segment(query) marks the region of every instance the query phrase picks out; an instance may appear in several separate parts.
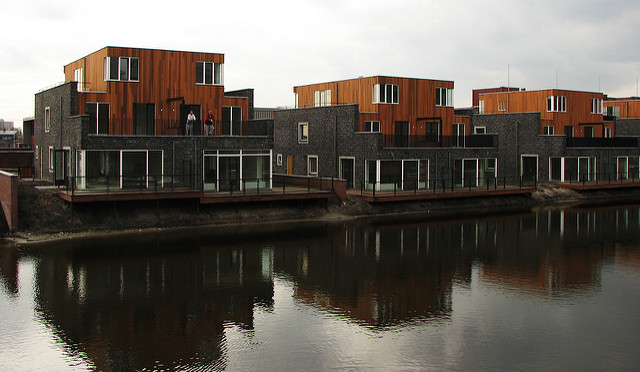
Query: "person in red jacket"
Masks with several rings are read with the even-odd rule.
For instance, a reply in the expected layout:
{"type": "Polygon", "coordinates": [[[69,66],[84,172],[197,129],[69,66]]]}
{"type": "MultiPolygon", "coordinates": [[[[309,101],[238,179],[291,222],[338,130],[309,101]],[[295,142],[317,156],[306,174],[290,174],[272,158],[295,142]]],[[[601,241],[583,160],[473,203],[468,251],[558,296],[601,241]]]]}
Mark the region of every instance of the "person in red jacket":
{"type": "Polygon", "coordinates": [[[209,110],[206,116],[205,121],[205,135],[209,136],[210,134],[212,137],[214,130],[214,117],[212,113],[213,112],[209,110]]]}

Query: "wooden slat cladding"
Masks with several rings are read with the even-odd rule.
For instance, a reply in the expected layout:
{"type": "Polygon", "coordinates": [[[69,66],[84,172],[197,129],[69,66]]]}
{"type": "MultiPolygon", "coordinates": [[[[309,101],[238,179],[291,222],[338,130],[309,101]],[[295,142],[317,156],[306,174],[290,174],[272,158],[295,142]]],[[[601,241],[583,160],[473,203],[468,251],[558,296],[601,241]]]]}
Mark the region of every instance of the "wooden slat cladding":
{"type": "Polygon", "coordinates": [[[565,127],[572,127],[574,136],[581,137],[585,135],[585,127],[593,127],[593,135],[599,137],[603,136],[603,114],[592,114],[592,99],[598,99],[603,100],[604,96],[602,93],[573,91],[553,89],[548,90],[504,92],[496,93],[480,94],[479,98],[485,114],[516,113],[525,113],[536,112],[540,113],[542,121],[540,130],[540,134],[544,134],[545,126],[553,126],[555,135],[565,134],[565,127]],[[561,96],[566,97],[566,112],[547,111],[547,100],[548,96],[561,96]]]}
{"type": "MultiPolygon", "coordinates": [[[[203,119],[208,110],[212,111],[216,119],[221,119],[222,106],[242,106],[242,121],[248,121],[248,98],[224,98],[224,85],[204,85],[196,84],[196,62],[207,62],[224,64],[224,54],[113,47],[106,47],[64,67],[66,81],[74,81],[74,70],[83,67],[85,92],[80,95],[79,106],[79,114],[84,114],[85,102],[104,102],[110,104],[110,134],[133,134],[132,118],[135,104],[154,104],[155,124],[155,134],[180,134],[179,125],[187,118],[182,118],[180,110],[181,104],[200,106],[200,112],[195,112],[199,119],[203,119]],[[106,57],[132,57],[138,59],[139,81],[107,81],[105,77],[104,61],[106,57]]],[[[216,131],[220,130],[217,125],[216,131]]]]}
{"type": "Polygon", "coordinates": [[[618,99],[616,100],[608,100],[604,102],[605,109],[610,108],[617,107],[619,111],[619,118],[624,119],[640,118],[640,99],[618,99]]]}
{"type": "Polygon", "coordinates": [[[453,106],[436,106],[436,88],[454,89],[454,83],[449,81],[377,76],[294,87],[294,91],[297,95],[298,108],[314,107],[314,91],[331,90],[331,105],[352,104],[358,104],[360,113],[360,131],[364,130],[364,121],[374,120],[380,122],[380,131],[385,134],[395,134],[395,122],[408,122],[411,135],[424,134],[425,121],[434,121],[442,123],[441,134],[450,136],[454,115],[453,106]],[[376,84],[384,85],[389,84],[398,86],[398,103],[373,103],[373,89],[376,84]]]}

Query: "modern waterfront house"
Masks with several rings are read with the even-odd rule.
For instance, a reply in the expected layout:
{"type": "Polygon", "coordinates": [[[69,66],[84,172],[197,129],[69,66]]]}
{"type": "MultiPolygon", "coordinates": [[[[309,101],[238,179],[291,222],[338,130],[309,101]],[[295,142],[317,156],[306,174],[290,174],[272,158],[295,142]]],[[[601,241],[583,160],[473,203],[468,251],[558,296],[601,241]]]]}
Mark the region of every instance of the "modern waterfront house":
{"type": "Polygon", "coordinates": [[[65,83],[39,92],[35,96],[34,143],[36,177],[80,189],[98,189],[156,188],[181,186],[206,191],[271,188],[271,164],[272,132],[270,120],[253,120],[253,89],[231,92],[224,92],[224,54],[114,47],[106,47],[64,66],[65,83]],[[211,133],[205,133],[205,119],[209,112],[213,116],[211,133]],[[189,112],[194,114],[193,131],[187,132],[185,127],[189,112]]]}

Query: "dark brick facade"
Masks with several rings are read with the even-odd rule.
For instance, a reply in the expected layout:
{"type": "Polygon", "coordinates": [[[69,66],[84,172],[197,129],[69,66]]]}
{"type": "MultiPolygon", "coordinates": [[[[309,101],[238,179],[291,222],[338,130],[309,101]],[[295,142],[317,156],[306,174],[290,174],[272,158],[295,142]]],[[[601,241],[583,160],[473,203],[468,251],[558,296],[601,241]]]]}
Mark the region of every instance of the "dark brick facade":
{"type": "MultiPolygon", "coordinates": [[[[76,175],[76,151],[81,150],[163,150],[163,171],[165,175],[200,174],[202,170],[203,150],[268,150],[273,148],[272,125],[272,121],[266,120],[259,121],[260,128],[266,128],[266,135],[244,136],[215,136],[211,137],[199,136],[146,136],[98,135],[90,127],[89,116],[77,116],[78,109],[76,83],[67,83],[36,94],[34,132],[36,177],[53,182],[53,174],[49,169],[49,148],[69,150],[69,175],[76,175]],[[44,126],[45,107],[49,107],[51,115],[51,130],[46,132],[44,126]]],[[[252,94],[252,89],[244,91],[252,94]]]]}

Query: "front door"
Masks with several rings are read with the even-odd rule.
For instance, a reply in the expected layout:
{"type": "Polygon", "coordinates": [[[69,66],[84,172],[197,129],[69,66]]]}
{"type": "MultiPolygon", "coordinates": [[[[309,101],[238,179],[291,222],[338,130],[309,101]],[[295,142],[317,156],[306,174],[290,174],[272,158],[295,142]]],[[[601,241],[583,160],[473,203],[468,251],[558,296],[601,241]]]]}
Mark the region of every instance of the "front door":
{"type": "Polygon", "coordinates": [[[538,157],[531,155],[522,155],[521,162],[522,160],[521,166],[522,164],[521,174],[523,182],[535,182],[537,179],[538,157]]]}
{"type": "Polygon", "coordinates": [[[395,147],[408,147],[409,143],[409,122],[395,122],[395,136],[396,140],[395,143],[395,147]]]}
{"type": "Polygon", "coordinates": [[[54,185],[58,186],[61,185],[65,185],[66,181],[68,177],[68,168],[67,164],[68,160],[68,150],[54,150],[54,185]]]}
{"type": "Polygon", "coordinates": [[[346,180],[348,189],[354,189],[355,167],[355,158],[340,158],[340,178],[346,180]]]}
{"type": "Polygon", "coordinates": [[[240,190],[240,157],[219,157],[219,175],[220,191],[235,191],[240,190]]]}

